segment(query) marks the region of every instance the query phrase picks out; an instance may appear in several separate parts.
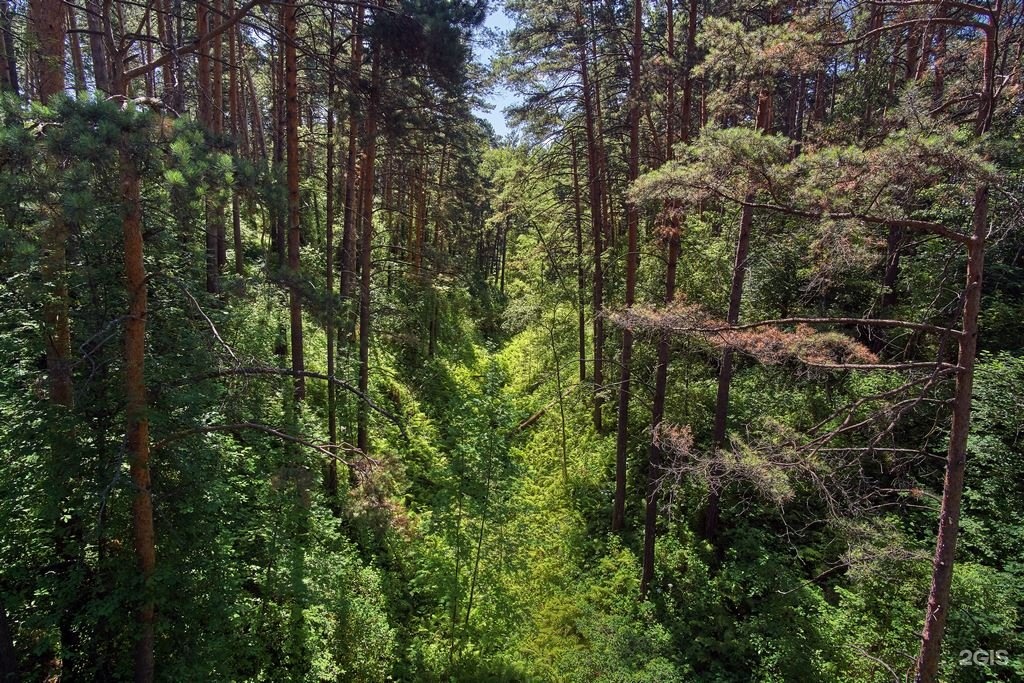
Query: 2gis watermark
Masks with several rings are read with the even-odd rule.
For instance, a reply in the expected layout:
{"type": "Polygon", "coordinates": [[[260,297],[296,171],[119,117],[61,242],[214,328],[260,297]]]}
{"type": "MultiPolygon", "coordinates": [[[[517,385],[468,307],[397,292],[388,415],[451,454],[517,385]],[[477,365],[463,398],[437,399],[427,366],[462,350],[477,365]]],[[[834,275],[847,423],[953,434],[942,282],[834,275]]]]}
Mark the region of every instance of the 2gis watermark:
{"type": "Polygon", "coordinates": [[[1004,666],[1010,663],[1009,652],[1005,650],[988,650],[984,649],[968,650],[966,649],[959,652],[958,660],[959,666],[1004,666]]]}

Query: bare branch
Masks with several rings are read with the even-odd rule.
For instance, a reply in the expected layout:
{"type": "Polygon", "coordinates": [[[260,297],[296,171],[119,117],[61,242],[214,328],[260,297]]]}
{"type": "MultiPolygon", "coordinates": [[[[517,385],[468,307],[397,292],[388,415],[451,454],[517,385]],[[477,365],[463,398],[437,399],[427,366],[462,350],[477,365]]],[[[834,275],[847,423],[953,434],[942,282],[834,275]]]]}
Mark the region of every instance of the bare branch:
{"type": "Polygon", "coordinates": [[[795,317],[791,318],[773,319],[736,325],[718,329],[694,330],[711,332],[720,331],[721,329],[738,330],[769,326],[802,324],[815,325],[837,325],[841,326],[852,325],[870,327],[893,328],[907,328],[942,335],[948,335],[958,337],[962,335],[962,331],[929,324],[898,320],[843,317],[795,317]]]}
{"type": "Polygon", "coordinates": [[[215,29],[195,38],[189,43],[174,47],[157,59],[129,70],[124,74],[127,81],[145,75],[183,55],[197,51],[201,45],[231,29],[253,9],[266,0],[250,0],[238,8],[233,15],[217,25],[215,29]]]}

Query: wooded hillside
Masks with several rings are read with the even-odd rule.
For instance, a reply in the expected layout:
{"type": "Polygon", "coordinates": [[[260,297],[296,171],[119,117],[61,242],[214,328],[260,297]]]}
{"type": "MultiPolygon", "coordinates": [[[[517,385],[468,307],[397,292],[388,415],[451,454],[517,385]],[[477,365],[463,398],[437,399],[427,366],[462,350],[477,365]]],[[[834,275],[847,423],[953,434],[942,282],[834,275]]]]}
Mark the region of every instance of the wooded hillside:
{"type": "Polygon", "coordinates": [[[0,0],[0,681],[922,681],[1024,681],[1024,336],[1024,151],[1024,6],[1016,0],[685,1],[409,0],[0,0]],[[479,116],[499,86],[513,95],[504,137],[479,116]],[[509,31],[485,29],[488,13],[503,12],[509,31]]]}

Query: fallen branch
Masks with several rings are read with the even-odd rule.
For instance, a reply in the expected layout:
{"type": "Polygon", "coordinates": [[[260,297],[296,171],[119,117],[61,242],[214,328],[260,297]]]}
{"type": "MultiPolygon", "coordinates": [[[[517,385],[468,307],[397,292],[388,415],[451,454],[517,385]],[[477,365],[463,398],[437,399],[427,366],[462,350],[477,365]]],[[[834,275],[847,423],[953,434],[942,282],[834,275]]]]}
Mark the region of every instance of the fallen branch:
{"type": "Polygon", "coordinates": [[[521,431],[531,426],[541,418],[549,409],[560,401],[564,399],[567,395],[580,386],[578,382],[566,388],[559,396],[541,408],[517,425],[516,431],[521,431]]]}

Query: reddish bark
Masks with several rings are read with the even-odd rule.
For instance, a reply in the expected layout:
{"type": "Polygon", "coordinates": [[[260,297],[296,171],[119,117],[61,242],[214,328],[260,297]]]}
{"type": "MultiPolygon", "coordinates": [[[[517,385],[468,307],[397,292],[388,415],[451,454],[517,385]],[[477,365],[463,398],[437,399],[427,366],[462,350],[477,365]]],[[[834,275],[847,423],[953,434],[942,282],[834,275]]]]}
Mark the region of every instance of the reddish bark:
{"type": "MultiPolygon", "coordinates": [[[[335,364],[334,275],[335,173],[334,149],[335,145],[335,116],[334,107],[335,85],[335,52],[334,44],[335,22],[335,12],[333,7],[330,11],[330,37],[331,41],[327,91],[326,152],[325,188],[326,194],[325,221],[326,227],[326,243],[325,247],[327,304],[325,332],[327,344],[327,375],[333,377],[336,371],[335,364]]],[[[328,386],[328,417],[329,449],[333,456],[337,455],[338,430],[337,415],[337,390],[333,381],[328,386]]],[[[336,457],[328,459],[325,481],[325,488],[328,495],[334,497],[338,492],[338,466],[336,457]]]]}
{"type": "MultiPolygon", "coordinates": [[[[233,29],[228,32],[229,95],[228,95],[231,133],[237,149],[241,149],[240,138],[240,132],[244,119],[241,103],[240,88],[240,81],[238,71],[238,59],[237,30],[233,29]]],[[[244,256],[242,242],[240,209],[238,191],[232,186],[231,191],[232,229],[235,273],[240,276],[244,274],[244,256]]],[[[228,0],[228,13],[233,14],[235,9],[233,0],[228,0]]]]}
{"type": "MultiPolygon", "coordinates": [[[[629,414],[633,342],[633,335],[631,329],[623,328],[622,335],[617,420],[615,493],[612,520],[612,531],[618,531],[625,527],[625,509],[629,414]]],[[[629,139],[628,182],[633,183],[639,175],[640,87],[642,52],[642,5],[640,0],[633,0],[632,51],[630,62],[629,139]]],[[[637,205],[631,201],[626,208],[627,238],[625,304],[627,309],[634,304],[639,255],[638,246],[639,212],[637,205]]]]}
{"type": "Polygon", "coordinates": [[[583,240],[581,195],[579,183],[579,160],[575,132],[571,136],[572,174],[574,213],[574,226],[576,245],[577,286],[578,302],[577,300],[579,372],[580,383],[586,382],[587,373],[586,364],[586,340],[585,317],[586,289],[586,279],[583,258],[583,240]]]}
{"type": "MultiPolygon", "coordinates": [[[[282,20],[284,31],[284,56],[286,115],[286,155],[288,202],[287,258],[289,281],[289,303],[291,362],[293,372],[302,372],[304,368],[304,357],[301,298],[299,286],[300,270],[300,241],[299,140],[298,135],[299,119],[298,81],[296,44],[297,36],[297,6],[294,0],[290,0],[282,7],[282,20]]],[[[294,400],[301,401],[305,394],[305,384],[302,375],[296,375],[294,381],[294,400]]]]}
{"type": "MultiPolygon", "coordinates": [[[[157,15],[159,41],[163,45],[173,45],[176,39],[173,28],[173,13],[172,0],[162,0],[159,4],[160,10],[157,15]]],[[[176,63],[168,62],[161,67],[162,99],[173,109],[177,109],[178,105],[176,94],[177,90],[176,63]]]]}
{"type": "MultiPolygon", "coordinates": [[[[967,268],[962,319],[963,331],[959,338],[957,379],[953,399],[952,416],[936,547],[921,644],[917,659],[915,680],[919,683],[931,683],[937,679],[943,637],[950,604],[950,595],[959,525],[966,462],[967,440],[970,428],[973,379],[976,356],[985,242],[988,230],[989,186],[983,182],[975,190],[971,237],[967,247],[967,268]]],[[[979,138],[989,130],[995,102],[996,63],[995,59],[997,24],[994,16],[989,16],[985,34],[982,69],[982,79],[975,133],[979,138]]]]}
{"type": "MultiPolygon", "coordinates": [[[[653,440],[648,447],[647,484],[641,583],[641,596],[646,597],[650,584],[654,577],[655,555],[655,546],[657,534],[658,500],[658,484],[663,458],[661,447],[653,440]]],[[[661,334],[657,346],[657,362],[655,374],[655,389],[651,418],[652,434],[657,430],[664,418],[669,363],[670,359],[670,343],[668,334],[661,334]]],[[[671,223],[666,236],[668,241],[668,254],[665,281],[665,303],[670,304],[675,300],[675,283],[680,244],[679,219],[670,216],[671,223]]]]}
{"type": "MultiPolygon", "coordinates": [[[[743,203],[735,255],[727,318],[728,325],[736,325],[739,319],[749,252],[750,234],[753,218],[753,194],[748,194],[743,203]]],[[[712,435],[713,447],[719,452],[724,445],[727,427],[731,384],[733,373],[733,349],[726,346],[721,356],[712,435]]],[[[717,535],[720,514],[719,509],[720,491],[712,484],[703,517],[702,533],[705,538],[714,542],[717,535]]],[[[758,94],[757,127],[760,132],[767,132],[771,126],[771,93],[765,87],[758,94]]]]}
{"type": "MultiPolygon", "coordinates": [[[[654,438],[664,418],[670,351],[669,335],[661,334],[658,339],[655,375],[655,390],[652,405],[651,429],[652,439],[648,447],[648,458],[644,534],[640,593],[642,598],[646,598],[654,573],[658,510],[658,481],[663,460],[662,449],[654,438]]],[[[666,239],[668,248],[665,278],[665,306],[671,305],[675,298],[676,273],[680,249],[680,227],[679,214],[670,202],[667,213],[666,239]]],[[[684,141],[688,140],[690,122],[688,97],[692,96],[691,68],[696,32],[696,1],[691,0],[685,59],[683,111],[681,135],[684,141]]],[[[674,4],[672,0],[667,1],[667,21],[668,25],[667,48],[670,64],[675,59],[674,14],[674,4]]],[[[666,159],[674,159],[673,146],[675,142],[674,127],[669,124],[666,142],[666,159]]],[[[670,76],[667,86],[670,122],[674,111],[675,79],[670,76]]]]}
{"type": "Polygon", "coordinates": [[[15,47],[16,39],[12,30],[11,11],[8,0],[0,0],[0,89],[18,94],[18,77],[15,47]]]}
{"type": "Polygon", "coordinates": [[[593,421],[596,432],[603,431],[602,417],[603,407],[603,352],[604,340],[602,255],[605,231],[602,170],[599,132],[589,69],[588,43],[582,38],[584,31],[582,17],[577,14],[577,26],[582,39],[578,47],[587,147],[588,175],[588,189],[592,228],[593,248],[593,283],[592,287],[594,388],[593,411],[593,421]]]}
{"type": "MultiPolygon", "coordinates": [[[[209,129],[213,127],[212,68],[207,36],[211,27],[209,6],[204,1],[196,4],[196,27],[198,39],[197,56],[197,98],[199,123],[209,129]]],[[[217,240],[218,234],[216,222],[213,217],[215,209],[210,199],[204,199],[206,204],[205,247],[205,256],[206,292],[215,293],[219,290],[219,276],[217,262],[218,245],[217,240]]]]}
{"type": "MultiPolygon", "coordinates": [[[[355,106],[350,105],[349,112],[347,153],[344,198],[344,208],[341,259],[340,296],[347,299],[351,297],[356,273],[356,227],[359,214],[357,210],[358,196],[357,170],[358,166],[358,136],[359,122],[358,113],[355,106]]],[[[355,10],[352,32],[352,44],[349,71],[349,86],[351,93],[357,92],[362,64],[362,29],[364,18],[364,7],[361,3],[355,10]]]]}
{"type": "MultiPolygon", "coordinates": [[[[69,234],[59,197],[52,196],[44,207],[46,220],[42,238],[43,254],[41,271],[47,294],[43,307],[46,360],[49,388],[49,398],[58,413],[68,413],[73,407],[68,278],[66,253],[69,234]]],[[[29,61],[35,65],[39,100],[43,105],[53,105],[64,89],[64,57],[65,15],[60,0],[33,0],[27,30],[33,50],[29,61]]],[[[50,458],[53,473],[48,487],[57,500],[57,511],[67,508],[68,496],[74,485],[68,479],[69,456],[74,452],[73,442],[63,430],[55,429],[50,438],[50,458]]],[[[62,519],[58,513],[52,518],[54,550],[60,564],[69,572],[82,561],[72,550],[71,537],[80,537],[81,521],[72,509],[70,519],[62,519]]],[[[79,641],[71,617],[72,606],[67,605],[59,620],[60,645],[63,652],[73,651],[79,641]]],[[[63,660],[55,654],[53,659],[59,671],[63,660]]],[[[56,163],[51,161],[47,164],[53,172],[57,170],[56,163]]]]}
{"type": "MultiPolygon", "coordinates": [[[[223,53],[223,32],[219,32],[212,40],[211,98],[212,100],[210,129],[218,138],[223,134],[225,117],[224,106],[223,71],[224,64],[223,53]]],[[[227,259],[226,248],[225,204],[222,194],[218,192],[212,206],[214,229],[216,236],[216,264],[218,281],[227,259]]],[[[223,21],[223,0],[213,0],[213,13],[210,30],[215,33],[223,21]]]]}
{"type": "Polygon", "coordinates": [[[45,104],[58,94],[64,92],[64,24],[66,16],[62,2],[58,0],[31,0],[30,9],[31,20],[28,27],[34,47],[31,60],[35,70],[38,99],[45,104]]]}
{"type": "Polygon", "coordinates": [[[124,204],[123,228],[126,286],[129,298],[128,318],[125,327],[126,446],[134,492],[133,505],[133,528],[136,557],[144,583],[143,594],[138,614],[139,631],[135,654],[135,680],[140,683],[152,681],[154,676],[154,639],[155,605],[149,584],[155,570],[156,558],[149,460],[150,462],[147,408],[147,394],[144,370],[147,302],[146,274],[144,266],[140,182],[130,151],[121,150],[122,200],[124,204]]]}
{"type": "MultiPolygon", "coordinates": [[[[46,333],[46,357],[51,402],[70,409],[73,401],[70,359],[71,352],[68,301],[66,245],[69,234],[59,205],[52,208],[44,235],[45,253],[43,264],[43,277],[53,291],[43,308],[46,333]]],[[[61,0],[33,0],[31,8],[32,21],[29,28],[36,48],[31,58],[37,69],[38,95],[42,104],[51,104],[56,97],[64,92],[64,9],[61,0]]]]}

